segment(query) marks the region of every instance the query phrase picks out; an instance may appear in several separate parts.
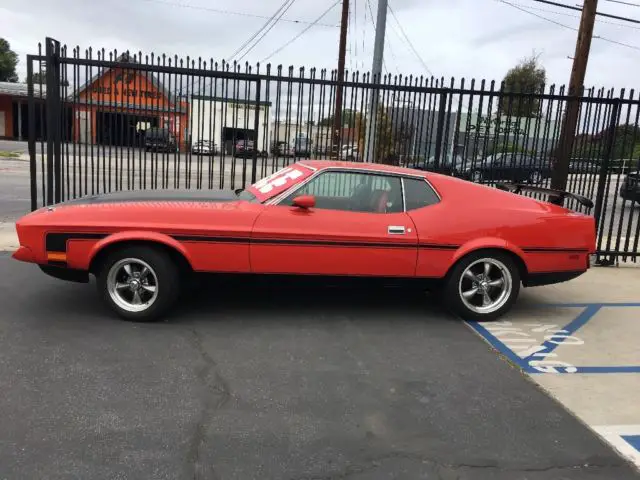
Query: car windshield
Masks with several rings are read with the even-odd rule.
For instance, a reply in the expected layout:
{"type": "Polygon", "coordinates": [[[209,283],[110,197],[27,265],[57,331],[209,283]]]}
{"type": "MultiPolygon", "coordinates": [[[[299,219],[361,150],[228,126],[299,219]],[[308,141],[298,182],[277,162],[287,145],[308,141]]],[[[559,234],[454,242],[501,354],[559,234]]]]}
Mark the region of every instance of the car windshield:
{"type": "Polygon", "coordinates": [[[264,202],[284,192],[294,185],[303,181],[313,174],[314,170],[300,163],[298,163],[281,169],[269,176],[264,178],[250,186],[245,190],[255,196],[259,202],[264,202]]]}

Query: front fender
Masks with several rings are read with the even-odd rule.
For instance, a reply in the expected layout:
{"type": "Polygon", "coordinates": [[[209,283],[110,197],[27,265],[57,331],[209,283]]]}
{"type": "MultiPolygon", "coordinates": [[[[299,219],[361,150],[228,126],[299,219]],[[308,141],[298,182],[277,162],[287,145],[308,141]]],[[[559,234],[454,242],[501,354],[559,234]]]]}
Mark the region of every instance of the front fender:
{"type": "Polygon", "coordinates": [[[132,241],[139,242],[146,242],[160,244],[167,246],[175,250],[181,254],[192,267],[192,261],[186,249],[177,241],[168,235],[151,231],[139,231],[133,230],[129,231],[116,233],[108,236],[94,244],[91,249],[88,256],[86,268],[88,268],[99,253],[109,246],[119,243],[132,241]]]}

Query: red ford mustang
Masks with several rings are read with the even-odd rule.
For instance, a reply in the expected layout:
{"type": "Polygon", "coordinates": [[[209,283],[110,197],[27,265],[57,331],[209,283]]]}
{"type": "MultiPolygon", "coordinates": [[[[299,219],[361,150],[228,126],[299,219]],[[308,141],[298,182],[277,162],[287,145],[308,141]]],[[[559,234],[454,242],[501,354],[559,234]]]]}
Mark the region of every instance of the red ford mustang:
{"type": "MultiPolygon", "coordinates": [[[[595,252],[595,223],[592,217],[506,190],[522,186],[507,186],[497,189],[438,174],[376,164],[322,161],[305,161],[291,165],[245,189],[233,191],[127,191],[78,199],[39,209],[21,218],[16,225],[21,247],[12,256],[21,261],[36,263],[45,273],[64,280],[87,282],[90,274],[96,275],[99,291],[109,305],[125,319],[144,321],[156,319],[173,305],[188,274],[203,272],[330,277],[363,277],[392,280],[410,279],[439,286],[448,305],[466,320],[493,320],[508,311],[519,294],[520,286],[536,286],[569,280],[583,274],[590,266],[589,255],[595,252]]],[[[564,193],[587,205],[591,202],[586,198],[564,193]]]]}

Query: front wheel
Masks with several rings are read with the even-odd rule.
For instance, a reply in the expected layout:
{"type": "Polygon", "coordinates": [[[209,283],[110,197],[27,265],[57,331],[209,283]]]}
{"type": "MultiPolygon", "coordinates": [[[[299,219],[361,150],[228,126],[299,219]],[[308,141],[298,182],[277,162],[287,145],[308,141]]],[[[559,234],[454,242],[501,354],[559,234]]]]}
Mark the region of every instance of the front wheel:
{"type": "Polygon", "coordinates": [[[517,266],[511,257],[506,254],[499,252],[484,251],[470,254],[459,261],[453,268],[448,276],[445,287],[445,296],[448,306],[465,320],[484,321],[491,321],[497,319],[509,310],[518,297],[520,286],[520,274],[517,266]]]}
{"type": "Polygon", "coordinates": [[[155,248],[140,246],[133,246],[119,249],[108,255],[97,276],[97,284],[99,292],[107,304],[120,316],[124,319],[132,321],[145,322],[155,321],[167,312],[177,299],[179,292],[179,271],[177,266],[167,254],[155,248]]]}

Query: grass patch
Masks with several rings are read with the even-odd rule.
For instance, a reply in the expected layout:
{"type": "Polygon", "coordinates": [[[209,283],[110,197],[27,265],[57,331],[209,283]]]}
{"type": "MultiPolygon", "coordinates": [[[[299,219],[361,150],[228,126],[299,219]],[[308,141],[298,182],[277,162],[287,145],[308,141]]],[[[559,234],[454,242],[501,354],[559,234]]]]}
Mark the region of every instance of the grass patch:
{"type": "Polygon", "coordinates": [[[0,151],[0,157],[11,158],[16,158],[20,157],[20,153],[18,152],[0,151]]]}

